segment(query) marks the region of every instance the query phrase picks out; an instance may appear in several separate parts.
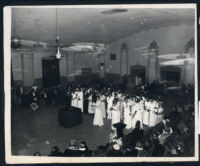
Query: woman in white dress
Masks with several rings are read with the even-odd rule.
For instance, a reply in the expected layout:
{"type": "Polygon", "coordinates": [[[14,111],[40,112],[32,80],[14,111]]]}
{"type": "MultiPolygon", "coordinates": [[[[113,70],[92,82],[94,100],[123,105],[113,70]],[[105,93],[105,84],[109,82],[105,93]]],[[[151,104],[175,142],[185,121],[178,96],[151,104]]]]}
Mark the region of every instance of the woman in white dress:
{"type": "Polygon", "coordinates": [[[156,113],[157,118],[156,119],[156,123],[154,124],[156,124],[160,123],[163,119],[164,115],[164,110],[162,104],[162,102],[159,102],[158,105],[158,109],[156,113]]]}
{"type": "Polygon", "coordinates": [[[156,101],[155,101],[151,99],[150,98],[150,103],[149,108],[150,106],[150,116],[149,127],[155,126],[156,122],[156,117],[157,119],[156,112],[157,110],[156,105],[156,101]]]}
{"type": "Polygon", "coordinates": [[[90,114],[94,114],[94,112],[92,106],[92,95],[91,93],[88,99],[88,113],[90,114]]]}
{"type": "Polygon", "coordinates": [[[124,118],[124,124],[126,124],[126,129],[130,129],[131,127],[131,115],[130,104],[128,100],[128,97],[125,97],[124,100],[123,104],[124,116],[123,114],[124,118]]]}
{"type": "Polygon", "coordinates": [[[76,107],[77,107],[77,95],[76,91],[73,91],[72,93],[71,106],[76,107]]]}
{"type": "Polygon", "coordinates": [[[145,104],[144,109],[143,120],[143,124],[149,126],[149,122],[150,114],[149,109],[150,111],[149,105],[149,101],[146,97],[145,103],[143,104],[145,104]]]}
{"type": "Polygon", "coordinates": [[[119,90],[117,96],[119,104],[120,117],[122,120],[123,116],[123,96],[120,92],[119,90]]]}
{"type": "Polygon", "coordinates": [[[112,113],[110,109],[112,106],[113,101],[114,97],[110,94],[107,98],[107,117],[108,119],[112,119],[112,113]]]}
{"type": "Polygon", "coordinates": [[[81,90],[80,89],[77,93],[77,107],[81,109],[81,112],[83,112],[83,91],[81,90]]]}
{"type": "Polygon", "coordinates": [[[100,127],[104,125],[102,113],[101,108],[101,103],[100,98],[98,95],[97,97],[96,106],[95,104],[96,107],[94,116],[93,125],[98,126],[100,127]]]}
{"type": "Polygon", "coordinates": [[[114,129],[113,123],[114,124],[121,122],[120,121],[120,117],[119,104],[117,100],[119,99],[115,98],[114,97],[113,103],[111,108],[112,118],[111,128],[114,129]]]}
{"type": "Polygon", "coordinates": [[[103,117],[104,118],[106,118],[106,113],[105,102],[106,98],[104,94],[102,93],[100,97],[101,105],[101,109],[103,117]]]}
{"type": "Polygon", "coordinates": [[[134,130],[137,121],[140,121],[141,128],[143,128],[142,123],[142,110],[143,112],[141,104],[139,100],[140,99],[135,99],[135,102],[132,107],[132,113],[131,111],[132,115],[132,124],[131,125],[134,130]]]}

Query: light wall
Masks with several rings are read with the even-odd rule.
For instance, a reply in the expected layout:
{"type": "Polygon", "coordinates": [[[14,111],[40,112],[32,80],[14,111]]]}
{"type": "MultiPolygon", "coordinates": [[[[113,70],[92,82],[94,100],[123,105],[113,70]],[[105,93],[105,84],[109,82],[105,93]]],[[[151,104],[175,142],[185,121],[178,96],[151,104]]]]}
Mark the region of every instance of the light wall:
{"type": "MultiPolygon", "coordinates": [[[[142,47],[148,47],[151,42],[154,41],[159,45],[159,55],[163,54],[178,53],[184,53],[186,43],[192,38],[194,38],[194,26],[192,25],[179,25],[181,26],[176,26],[164,27],[155,29],[151,29],[147,31],[143,31],[139,33],[135,34],[132,35],[110,43],[110,47],[109,52],[106,57],[106,63],[105,67],[107,72],[115,74],[120,74],[120,52],[121,46],[124,42],[128,45],[129,51],[128,65],[129,71],[125,74],[130,74],[130,67],[133,65],[138,65],[147,66],[147,57],[138,56],[134,49],[142,47]],[[110,54],[112,53],[116,54],[116,61],[110,60],[110,54]]],[[[191,77],[191,72],[193,72],[192,67],[187,66],[185,70],[185,83],[193,83],[194,79],[193,74],[191,77]]],[[[155,72],[155,68],[151,67],[148,70],[149,74],[150,73],[149,77],[152,78],[151,80],[156,77],[155,72]]],[[[122,63],[122,67],[123,69],[123,65],[122,63]]]]}
{"type": "MultiPolygon", "coordinates": [[[[127,74],[130,74],[130,67],[133,65],[140,65],[147,66],[147,61],[146,57],[139,56],[135,53],[134,49],[139,47],[148,46],[153,40],[156,41],[159,46],[159,54],[183,53],[185,48],[187,41],[194,37],[194,26],[190,25],[182,25],[176,26],[164,27],[141,32],[121,39],[113,42],[109,44],[109,49],[105,55],[105,72],[109,74],[120,75],[120,48],[123,43],[125,43],[128,45],[129,53],[128,66],[129,70],[127,74]],[[116,53],[116,60],[110,60],[110,53],[116,53]]],[[[14,81],[22,84],[22,82],[24,86],[31,86],[34,82],[42,86],[42,59],[47,58],[52,55],[52,51],[37,49],[27,53],[16,52],[13,48],[12,53],[12,61],[13,73],[14,81]],[[21,67],[24,66],[24,69],[21,67]]],[[[99,69],[98,63],[100,62],[104,62],[103,56],[100,57],[99,61],[98,60],[97,56],[88,55],[82,53],[74,55],[73,53],[68,53],[67,55],[63,53],[63,56],[59,63],[60,69],[61,83],[63,84],[67,82],[74,79],[74,75],[80,74],[81,68],[91,67],[93,73],[98,73],[99,69]]],[[[190,74],[192,70],[190,66],[188,66],[185,71],[186,83],[192,83],[193,78],[190,74]]],[[[151,68],[149,73],[154,74],[155,69],[151,68]]]]}

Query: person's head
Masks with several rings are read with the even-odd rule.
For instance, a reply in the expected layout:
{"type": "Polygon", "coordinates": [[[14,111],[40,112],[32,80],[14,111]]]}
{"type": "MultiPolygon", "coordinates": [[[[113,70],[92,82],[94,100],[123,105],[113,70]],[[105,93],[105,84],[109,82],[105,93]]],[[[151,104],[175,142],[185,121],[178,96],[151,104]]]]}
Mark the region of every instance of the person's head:
{"type": "Polygon", "coordinates": [[[100,96],[98,94],[96,97],[97,101],[100,100],[100,96]]]}
{"type": "Polygon", "coordinates": [[[142,151],[143,150],[143,146],[141,141],[138,141],[136,144],[135,149],[139,151],[142,151]]]}
{"type": "Polygon", "coordinates": [[[136,128],[140,129],[141,125],[140,121],[137,121],[135,125],[135,129],[136,128]]]}
{"type": "Polygon", "coordinates": [[[54,154],[59,152],[59,150],[58,146],[55,146],[51,148],[51,152],[49,153],[54,154]]]}
{"type": "Polygon", "coordinates": [[[87,150],[88,149],[87,146],[86,142],[82,141],[79,145],[79,150],[87,150]]]}
{"type": "Polygon", "coordinates": [[[76,144],[76,140],[74,139],[72,139],[69,144],[69,146],[75,146],[76,144]]]}
{"type": "Polygon", "coordinates": [[[113,146],[113,150],[117,151],[120,150],[120,145],[119,145],[116,143],[114,143],[113,146]]]}
{"type": "Polygon", "coordinates": [[[129,97],[127,95],[124,99],[125,102],[127,103],[129,99],[129,97]]]}
{"type": "Polygon", "coordinates": [[[118,100],[117,98],[114,98],[113,103],[115,106],[117,104],[118,100]]]}
{"type": "Polygon", "coordinates": [[[37,152],[34,153],[33,156],[41,156],[41,153],[37,151],[37,152]]]}

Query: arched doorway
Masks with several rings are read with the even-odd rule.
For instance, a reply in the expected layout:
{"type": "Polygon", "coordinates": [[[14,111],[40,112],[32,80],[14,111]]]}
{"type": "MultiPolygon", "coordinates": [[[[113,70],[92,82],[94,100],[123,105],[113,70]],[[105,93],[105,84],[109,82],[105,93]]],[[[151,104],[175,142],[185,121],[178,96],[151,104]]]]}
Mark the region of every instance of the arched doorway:
{"type": "Polygon", "coordinates": [[[135,66],[131,66],[131,72],[130,76],[131,74],[131,79],[134,85],[138,85],[143,82],[145,82],[146,78],[145,80],[146,74],[146,68],[145,66],[137,65],[133,65],[135,66]]]}
{"type": "Polygon", "coordinates": [[[129,53],[128,45],[125,43],[124,42],[121,46],[120,53],[120,76],[128,75],[128,67],[129,69],[128,65],[129,53]]]}
{"type": "Polygon", "coordinates": [[[181,77],[181,69],[178,67],[171,66],[168,66],[164,67],[160,67],[160,75],[161,81],[166,82],[172,86],[178,86],[180,85],[181,77]]]}

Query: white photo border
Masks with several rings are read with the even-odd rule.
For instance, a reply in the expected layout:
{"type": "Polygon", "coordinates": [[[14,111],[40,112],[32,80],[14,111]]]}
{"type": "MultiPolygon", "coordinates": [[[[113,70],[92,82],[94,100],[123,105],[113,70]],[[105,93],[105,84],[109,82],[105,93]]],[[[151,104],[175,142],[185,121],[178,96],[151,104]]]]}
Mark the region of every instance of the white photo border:
{"type": "Polygon", "coordinates": [[[169,162],[173,161],[177,162],[190,161],[198,161],[199,157],[199,149],[198,126],[198,77],[197,54],[197,5],[194,3],[189,3],[187,4],[138,4],[116,5],[70,5],[42,6],[38,5],[32,6],[9,6],[5,7],[3,12],[4,16],[3,22],[4,30],[4,78],[5,108],[4,112],[5,138],[5,149],[6,163],[10,164],[45,163],[108,163],[125,162],[123,163],[130,162],[169,162]],[[195,73],[194,71],[195,77],[195,111],[195,153],[194,157],[48,157],[38,156],[40,157],[32,156],[16,156],[12,155],[11,150],[11,48],[10,44],[11,34],[11,8],[145,8],[189,8],[195,9],[195,23],[194,28],[195,28],[194,32],[195,46],[195,73]]]}

